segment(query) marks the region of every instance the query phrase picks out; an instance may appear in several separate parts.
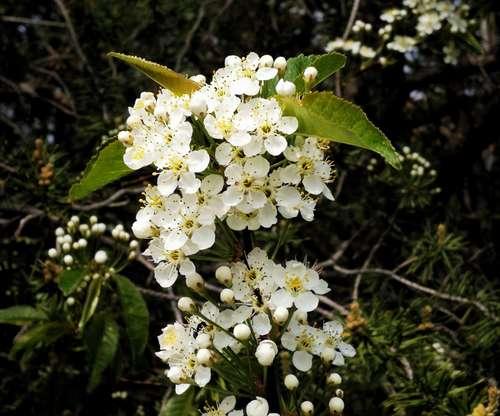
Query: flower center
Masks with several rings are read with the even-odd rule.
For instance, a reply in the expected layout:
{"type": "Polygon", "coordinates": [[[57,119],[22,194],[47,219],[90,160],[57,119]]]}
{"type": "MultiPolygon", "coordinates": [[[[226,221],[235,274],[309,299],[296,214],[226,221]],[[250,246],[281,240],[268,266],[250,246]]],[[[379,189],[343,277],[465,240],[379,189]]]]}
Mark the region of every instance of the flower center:
{"type": "Polygon", "coordinates": [[[177,336],[174,328],[168,328],[162,337],[162,342],[165,346],[170,347],[176,344],[177,340],[177,336]]]}
{"type": "Polygon", "coordinates": [[[182,158],[178,156],[174,156],[172,157],[171,157],[168,164],[168,168],[175,174],[178,174],[187,171],[187,165],[186,161],[182,158]]]}
{"type": "Polygon", "coordinates": [[[303,332],[298,336],[297,341],[297,343],[298,349],[306,351],[310,350],[314,344],[314,338],[312,335],[305,333],[307,332],[303,332]]]}
{"type": "Polygon", "coordinates": [[[169,263],[178,264],[184,257],[183,253],[179,250],[173,250],[171,251],[167,251],[165,255],[166,258],[169,263]]]}
{"type": "Polygon", "coordinates": [[[310,158],[302,156],[303,157],[300,157],[297,163],[297,165],[301,173],[308,173],[312,171],[314,167],[314,163],[313,162],[310,158]]]}
{"type": "Polygon", "coordinates": [[[304,285],[302,280],[299,276],[293,275],[287,275],[285,279],[285,284],[288,291],[294,293],[294,294],[298,294],[304,291],[304,285]]]}

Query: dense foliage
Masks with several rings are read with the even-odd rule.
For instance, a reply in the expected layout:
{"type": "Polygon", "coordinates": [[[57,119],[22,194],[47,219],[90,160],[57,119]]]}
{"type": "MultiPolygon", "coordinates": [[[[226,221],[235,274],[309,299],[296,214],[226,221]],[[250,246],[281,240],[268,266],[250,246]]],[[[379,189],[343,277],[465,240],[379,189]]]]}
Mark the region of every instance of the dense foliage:
{"type": "MultiPolygon", "coordinates": [[[[158,2],[90,1],[29,4],[7,0],[0,5],[1,27],[0,180],[2,307],[32,305],[0,313],[2,338],[1,401],[5,414],[176,414],[192,413],[195,391],[181,401],[172,398],[172,388],[163,373],[165,365],[152,354],[158,349],[156,337],[165,323],[174,320],[173,293],[159,289],[144,258],[130,255],[126,233],[133,221],[148,173],[138,172],[77,201],[68,199],[68,192],[89,159],[120,130],[126,116],[124,111],[140,91],[157,88],[145,77],[106,56],[108,51],[119,50],[143,56],[189,74],[212,73],[229,54],[245,55],[249,51],[287,56],[322,52],[333,39],[343,37],[353,2],[290,1],[241,3],[229,1],[158,2]],[[46,254],[55,243],[54,231],[75,215],[90,226],[97,221],[125,227],[95,243],[116,247],[121,259],[114,267],[120,275],[102,269],[62,275],[61,267],[46,254]],[[87,291],[99,292],[101,303],[96,310],[84,301],[87,291]],[[82,302],[85,313],[74,313],[69,296],[82,302]],[[85,316],[95,315],[87,332],[78,331],[85,316]],[[149,335],[140,330],[142,322],[149,322],[149,335]]],[[[320,203],[313,223],[293,223],[287,228],[277,225],[274,237],[256,235],[261,243],[279,247],[282,256],[319,264],[333,292],[330,302],[321,305],[324,316],[342,318],[358,354],[341,370],[347,414],[450,415],[493,415],[496,411],[500,330],[498,288],[499,179],[497,118],[500,113],[496,21],[499,11],[495,2],[470,2],[465,35],[459,36],[447,27],[418,39],[419,50],[404,54],[393,49],[380,51],[382,59],[348,54],[348,65],[324,85],[360,105],[402,153],[402,170],[394,170],[370,152],[336,144],[329,155],[336,162],[335,203],[320,203]],[[442,49],[451,43],[461,51],[451,62],[442,49]]],[[[356,17],[377,27],[388,2],[361,2],[356,17]]],[[[398,34],[412,36],[416,21],[398,20],[398,34]]],[[[209,391],[196,392],[198,404],[212,398],[209,391]]],[[[205,266],[204,273],[213,275],[214,269],[205,266]]],[[[343,51],[357,52],[352,44],[343,51]]]]}

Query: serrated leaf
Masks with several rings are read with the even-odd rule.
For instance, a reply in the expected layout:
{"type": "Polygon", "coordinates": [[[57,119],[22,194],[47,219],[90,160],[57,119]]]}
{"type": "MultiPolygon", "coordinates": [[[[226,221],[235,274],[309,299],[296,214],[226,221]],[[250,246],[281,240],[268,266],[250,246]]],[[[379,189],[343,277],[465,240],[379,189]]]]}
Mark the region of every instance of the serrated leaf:
{"type": "Polygon", "coordinates": [[[346,59],[344,55],[336,52],[331,52],[327,54],[306,56],[302,54],[288,60],[284,76],[284,79],[295,83],[297,92],[303,92],[305,89],[305,84],[303,78],[303,73],[306,68],[310,66],[313,66],[319,71],[314,81],[311,83],[310,88],[312,88],[319,84],[339,70],[345,65],[346,59]]]}
{"type": "Polygon", "coordinates": [[[6,324],[19,325],[24,325],[30,323],[34,321],[47,320],[48,318],[46,314],[42,311],[27,305],[17,305],[11,307],[0,310],[0,323],[6,324]]]}
{"type": "Polygon", "coordinates": [[[389,164],[398,169],[400,168],[399,156],[389,140],[380,130],[371,123],[363,111],[357,106],[328,92],[306,93],[302,98],[292,97],[277,97],[283,110],[284,115],[297,117],[299,124],[297,134],[314,136],[325,139],[364,148],[380,154],[389,164]]]}
{"type": "Polygon", "coordinates": [[[110,183],[115,181],[124,176],[129,174],[134,171],[126,166],[123,161],[123,156],[126,148],[118,141],[113,141],[106,145],[98,152],[97,156],[90,161],[82,174],[81,179],[70,188],[69,195],[70,200],[75,201],[83,198],[110,183]]]}
{"type": "Polygon", "coordinates": [[[85,275],[85,271],[81,269],[64,269],[58,276],[57,282],[60,289],[66,297],[67,296],[77,289],[83,279],[85,275]]]}
{"type": "Polygon", "coordinates": [[[191,386],[186,392],[181,395],[174,394],[163,403],[158,416],[190,416],[196,414],[196,410],[194,404],[194,390],[191,386]]]}
{"type": "Polygon", "coordinates": [[[39,344],[47,346],[53,343],[63,336],[71,331],[71,330],[67,323],[58,321],[54,322],[42,322],[33,326],[16,337],[10,353],[13,358],[21,351],[34,348],[39,344]]]}
{"type": "Polygon", "coordinates": [[[117,286],[122,308],[122,312],[131,349],[132,357],[134,360],[142,354],[146,345],[149,331],[149,313],[145,302],[141,294],[134,284],[127,278],[117,274],[114,278],[117,286]]]}
{"type": "Polygon", "coordinates": [[[116,52],[109,52],[108,56],[116,58],[124,62],[142,72],[160,85],[177,95],[190,94],[200,88],[199,84],[172,70],[167,67],[147,60],[139,57],[116,52]]]}
{"type": "Polygon", "coordinates": [[[110,316],[106,316],[103,322],[101,335],[99,339],[97,339],[96,347],[93,359],[91,372],[87,389],[91,391],[100,383],[103,372],[112,362],[117,350],[119,338],[119,329],[117,324],[110,316]]]}
{"type": "Polygon", "coordinates": [[[88,322],[94,313],[96,309],[99,302],[101,289],[102,285],[102,279],[101,278],[94,280],[92,280],[88,288],[86,297],[82,312],[78,326],[79,330],[82,330],[87,322],[88,322]]]}

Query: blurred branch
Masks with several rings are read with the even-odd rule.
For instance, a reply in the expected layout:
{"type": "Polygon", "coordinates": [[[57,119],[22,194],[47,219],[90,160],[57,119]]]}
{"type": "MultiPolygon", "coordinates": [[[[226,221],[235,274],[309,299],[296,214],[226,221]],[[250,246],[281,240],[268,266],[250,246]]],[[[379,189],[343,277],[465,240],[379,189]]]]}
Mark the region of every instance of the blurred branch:
{"type": "Polygon", "coordinates": [[[181,70],[182,60],[189,49],[193,38],[200,25],[205,13],[205,7],[208,2],[206,1],[199,6],[198,13],[196,19],[191,28],[188,32],[183,45],[178,54],[176,60],[175,66],[175,70],[177,71],[181,70]]]}
{"type": "Polygon", "coordinates": [[[0,20],[11,23],[18,23],[22,24],[33,25],[53,27],[59,27],[64,28],[65,24],[61,22],[55,21],[44,20],[36,18],[28,18],[13,16],[2,16],[0,20]]]}
{"type": "Polygon", "coordinates": [[[131,194],[138,194],[144,190],[143,186],[139,187],[129,188],[124,188],[119,190],[106,199],[102,201],[97,202],[85,205],[76,204],[72,204],[72,208],[77,210],[84,211],[89,211],[108,206],[119,198],[124,195],[131,194]]]}

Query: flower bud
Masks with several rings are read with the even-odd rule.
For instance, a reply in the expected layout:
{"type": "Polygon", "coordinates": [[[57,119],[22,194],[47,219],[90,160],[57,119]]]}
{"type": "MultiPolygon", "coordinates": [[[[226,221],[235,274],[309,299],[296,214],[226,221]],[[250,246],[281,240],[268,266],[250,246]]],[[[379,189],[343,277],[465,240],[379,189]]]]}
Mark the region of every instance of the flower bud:
{"type": "Polygon", "coordinates": [[[126,125],[130,128],[132,128],[140,125],[141,124],[141,120],[139,116],[135,115],[130,115],[126,120],[126,125]]]}
{"type": "Polygon", "coordinates": [[[281,96],[290,96],[294,95],[296,91],[296,87],[294,83],[290,81],[286,81],[282,79],[280,79],[277,84],[275,88],[276,89],[276,93],[281,96]]]}
{"type": "Polygon", "coordinates": [[[132,146],[133,142],[133,139],[129,131],[123,130],[125,131],[120,131],[118,134],[118,139],[123,145],[128,146],[132,146]]]}
{"type": "Polygon", "coordinates": [[[272,316],[273,316],[273,318],[274,322],[280,325],[286,323],[289,317],[289,312],[286,308],[282,307],[278,307],[274,312],[272,316]]]}
{"type": "Polygon", "coordinates": [[[243,341],[247,340],[250,336],[251,335],[251,331],[248,325],[244,324],[239,324],[234,327],[233,332],[234,335],[238,340],[243,341]]]}
{"type": "Polygon", "coordinates": [[[202,95],[198,94],[194,94],[191,98],[190,100],[189,107],[192,113],[196,115],[200,115],[206,113],[207,111],[207,104],[205,99],[202,95]]]}
{"type": "Polygon", "coordinates": [[[63,257],[63,261],[65,265],[71,265],[73,262],[73,257],[70,255],[68,254],[63,257]]]}
{"type": "Polygon", "coordinates": [[[274,65],[273,63],[274,68],[278,69],[278,71],[282,72],[286,68],[287,62],[286,58],[285,58],[281,56],[279,57],[277,57],[274,61],[274,65]]]}
{"type": "Polygon", "coordinates": [[[70,221],[71,221],[75,224],[79,224],[80,220],[80,218],[78,216],[74,215],[75,216],[71,216],[70,221]]]}
{"type": "Polygon", "coordinates": [[[106,252],[103,250],[99,250],[95,253],[94,257],[94,261],[98,264],[104,264],[108,260],[108,256],[106,252]]]}
{"type": "Polygon", "coordinates": [[[234,292],[230,289],[226,288],[222,290],[220,294],[220,299],[223,303],[230,304],[234,303],[234,292]]]}
{"type": "Polygon", "coordinates": [[[87,247],[87,243],[88,243],[86,239],[85,239],[82,238],[78,240],[78,245],[79,243],[80,248],[84,248],[87,247]]]}
{"type": "Polygon", "coordinates": [[[314,406],[312,402],[308,401],[305,401],[301,403],[300,407],[303,415],[309,416],[313,414],[314,410],[314,406]]]}
{"type": "Polygon", "coordinates": [[[208,348],[212,343],[210,335],[205,333],[200,333],[196,338],[196,343],[199,348],[208,348]]]}
{"type": "Polygon", "coordinates": [[[199,364],[204,365],[206,366],[210,364],[212,360],[212,355],[211,351],[205,348],[202,348],[198,350],[196,357],[199,364]]]}
{"type": "Polygon", "coordinates": [[[204,75],[200,74],[192,76],[189,79],[203,86],[204,85],[206,84],[206,78],[204,75]]]}
{"type": "Polygon", "coordinates": [[[201,275],[195,272],[191,274],[186,277],[186,286],[192,290],[196,292],[199,292],[203,290],[205,286],[205,284],[204,280],[201,275]]]}
{"type": "Polygon", "coordinates": [[[332,397],[329,402],[329,406],[330,412],[334,414],[337,413],[342,413],[344,409],[344,402],[341,398],[337,397],[332,397]]]}
{"type": "Polygon", "coordinates": [[[332,373],[328,375],[327,379],[327,383],[331,385],[338,385],[342,383],[342,377],[337,373],[332,373]]]}
{"type": "Polygon", "coordinates": [[[178,307],[180,311],[187,313],[192,313],[195,309],[195,305],[193,300],[189,297],[181,297],[178,301],[178,307]]]}
{"type": "Polygon", "coordinates": [[[91,224],[95,224],[99,221],[98,220],[97,216],[93,215],[89,218],[90,225],[91,224]]]}
{"type": "Polygon", "coordinates": [[[69,306],[73,306],[75,303],[75,298],[73,297],[68,297],[66,300],[66,304],[69,306]]]}
{"type": "Polygon", "coordinates": [[[263,398],[257,396],[256,400],[253,400],[247,404],[246,408],[246,412],[247,416],[267,416],[269,411],[269,406],[267,400],[263,398]]]}
{"type": "Polygon", "coordinates": [[[290,390],[294,390],[298,387],[299,383],[299,382],[298,378],[294,375],[293,374],[289,374],[285,376],[284,383],[287,389],[290,390]]]}
{"type": "Polygon", "coordinates": [[[315,80],[318,74],[318,70],[315,67],[311,66],[306,68],[305,69],[303,75],[304,80],[306,83],[310,83],[315,80]]]}
{"type": "Polygon", "coordinates": [[[232,281],[232,274],[231,269],[227,266],[221,266],[216,269],[215,276],[218,281],[222,284],[226,286],[230,285],[232,281]]]}
{"type": "Polygon", "coordinates": [[[274,342],[270,340],[264,340],[259,343],[256,350],[255,355],[260,365],[265,366],[271,366],[278,351],[278,348],[274,342]]]}
{"type": "Polygon", "coordinates": [[[129,247],[134,250],[139,248],[139,244],[137,240],[131,240],[129,244],[129,247]]]}
{"type": "Polygon", "coordinates": [[[80,246],[78,242],[74,242],[72,245],[72,247],[75,251],[76,250],[80,249],[80,246]]]}
{"type": "Polygon", "coordinates": [[[132,230],[134,234],[137,238],[139,238],[143,239],[151,237],[153,233],[153,229],[150,222],[147,220],[137,220],[133,223],[132,228],[132,230]]]}
{"type": "Polygon", "coordinates": [[[58,251],[54,248],[52,248],[48,250],[48,255],[50,258],[54,258],[58,256],[58,251]]]}
{"type": "Polygon", "coordinates": [[[260,57],[259,64],[260,67],[272,67],[274,62],[272,56],[268,55],[264,55],[260,57]]]}
{"type": "Polygon", "coordinates": [[[63,236],[64,234],[65,233],[63,228],[62,227],[58,227],[55,231],[55,235],[58,236],[63,236]]]}

